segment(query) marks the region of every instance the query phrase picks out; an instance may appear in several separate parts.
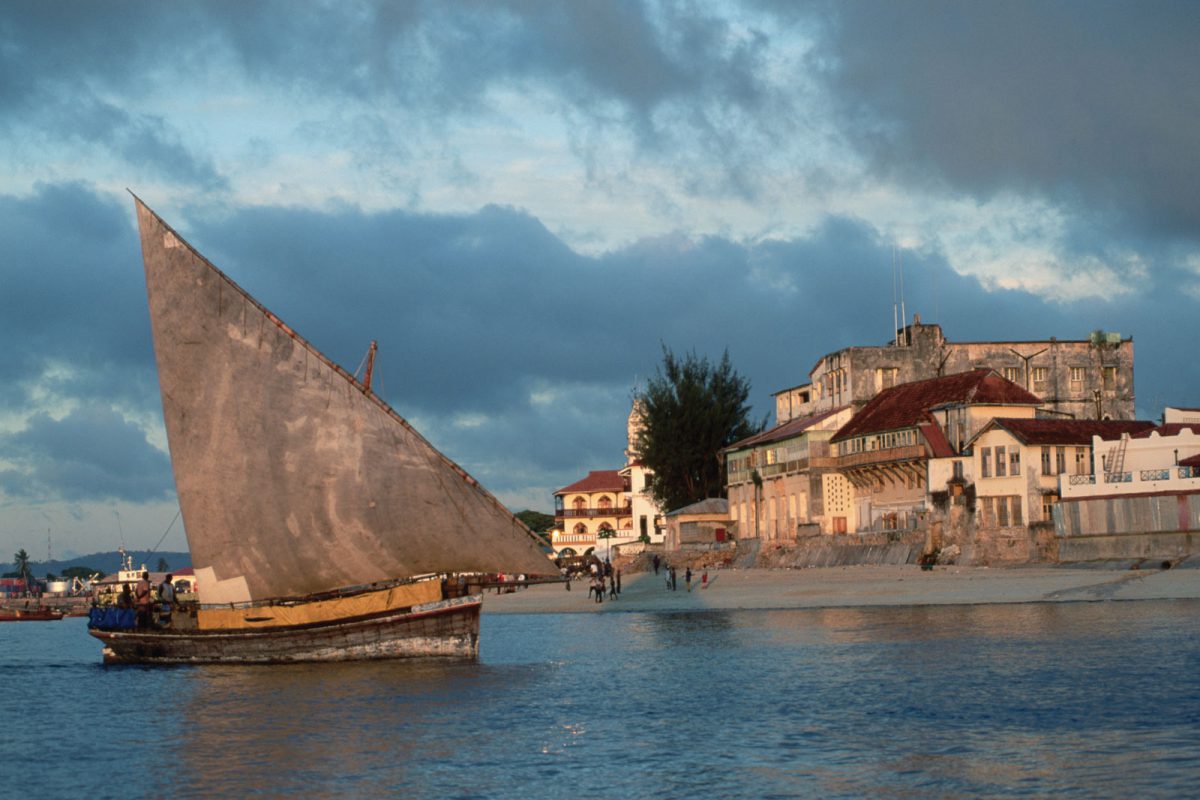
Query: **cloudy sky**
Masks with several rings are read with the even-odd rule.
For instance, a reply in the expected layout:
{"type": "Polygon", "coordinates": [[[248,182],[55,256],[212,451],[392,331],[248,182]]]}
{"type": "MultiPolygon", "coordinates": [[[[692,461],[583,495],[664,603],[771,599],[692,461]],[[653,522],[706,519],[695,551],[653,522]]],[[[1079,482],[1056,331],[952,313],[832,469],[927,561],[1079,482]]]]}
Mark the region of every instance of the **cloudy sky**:
{"type": "Polygon", "coordinates": [[[943,325],[951,340],[1081,338],[1098,328],[1135,336],[1138,413],[1155,418],[1165,403],[1200,406],[1196,327],[1200,296],[1200,10],[1196,3],[1022,2],[542,2],[3,2],[0,18],[0,561],[20,547],[43,559],[49,535],[56,556],[128,546],[185,549],[165,446],[129,187],[218,265],[336,361],[353,371],[373,338],[381,342],[376,384],[389,403],[512,507],[551,510],[553,490],[594,469],[619,467],[631,391],[657,368],[662,346],[718,358],[724,349],[752,383],[759,416],[771,410],[770,392],[803,382],[816,357],[847,345],[884,343],[892,329],[892,247],[904,248],[907,308],[943,325]]]}

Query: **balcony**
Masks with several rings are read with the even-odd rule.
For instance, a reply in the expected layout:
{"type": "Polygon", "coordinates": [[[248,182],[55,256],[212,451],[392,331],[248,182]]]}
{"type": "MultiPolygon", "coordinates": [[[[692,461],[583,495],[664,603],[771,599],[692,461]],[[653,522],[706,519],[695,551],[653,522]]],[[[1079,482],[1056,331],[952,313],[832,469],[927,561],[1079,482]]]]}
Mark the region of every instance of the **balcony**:
{"type": "Polygon", "coordinates": [[[632,516],[632,508],[630,504],[623,507],[597,508],[583,508],[561,509],[556,512],[556,516],[563,518],[587,518],[632,516]]]}
{"type": "Polygon", "coordinates": [[[1118,496],[1128,494],[1153,494],[1171,492],[1200,492],[1200,469],[1173,466],[1159,469],[1143,469],[1096,475],[1060,475],[1060,491],[1064,500],[1100,496],[1118,496]]]}
{"type": "Polygon", "coordinates": [[[925,460],[926,456],[924,445],[910,445],[853,453],[839,456],[836,460],[836,464],[839,469],[870,466],[909,461],[925,460]]]}

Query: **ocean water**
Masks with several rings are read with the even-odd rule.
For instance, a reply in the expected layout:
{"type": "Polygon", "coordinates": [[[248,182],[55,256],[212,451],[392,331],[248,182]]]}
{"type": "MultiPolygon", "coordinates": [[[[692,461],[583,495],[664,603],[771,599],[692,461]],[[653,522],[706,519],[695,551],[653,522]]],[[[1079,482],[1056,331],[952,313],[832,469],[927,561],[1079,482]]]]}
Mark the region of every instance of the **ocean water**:
{"type": "Polygon", "coordinates": [[[595,615],[484,615],[479,662],[453,664],[392,662],[272,667],[105,667],[82,619],[0,625],[0,797],[216,797],[661,798],[873,797],[1183,797],[1200,795],[1200,601],[1061,604],[595,615]]]}

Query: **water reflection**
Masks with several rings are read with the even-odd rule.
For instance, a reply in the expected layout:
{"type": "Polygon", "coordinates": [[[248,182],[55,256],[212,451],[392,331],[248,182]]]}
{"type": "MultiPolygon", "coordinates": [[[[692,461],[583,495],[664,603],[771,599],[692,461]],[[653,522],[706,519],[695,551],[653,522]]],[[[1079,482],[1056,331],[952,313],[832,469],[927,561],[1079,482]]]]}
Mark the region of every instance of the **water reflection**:
{"type": "MultiPolygon", "coordinates": [[[[99,667],[96,649],[79,628],[80,644],[64,639],[51,659],[35,630],[7,637],[0,674],[21,686],[45,686],[39,707],[48,719],[85,706],[111,735],[93,737],[85,746],[60,736],[0,734],[0,752],[15,764],[34,765],[33,782],[47,795],[150,795],[159,783],[179,797],[237,796],[644,797],[879,796],[1187,796],[1200,777],[1200,602],[891,608],[487,617],[479,663],[377,663],[248,668],[115,669],[99,667]]],[[[24,692],[0,693],[0,713],[18,719],[29,700],[24,692]]]]}

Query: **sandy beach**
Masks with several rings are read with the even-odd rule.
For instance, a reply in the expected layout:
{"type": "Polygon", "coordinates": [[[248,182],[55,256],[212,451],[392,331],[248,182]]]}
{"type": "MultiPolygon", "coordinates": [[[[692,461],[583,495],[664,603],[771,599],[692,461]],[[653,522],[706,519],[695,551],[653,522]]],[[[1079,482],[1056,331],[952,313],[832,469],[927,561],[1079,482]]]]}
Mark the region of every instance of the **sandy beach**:
{"type": "Polygon", "coordinates": [[[586,581],[575,581],[568,592],[562,584],[535,586],[507,594],[487,594],[483,613],[614,613],[636,611],[682,611],[1004,603],[1070,602],[1200,598],[1200,569],[1142,570],[1114,570],[1038,567],[1007,568],[941,567],[925,573],[915,566],[854,566],[795,570],[731,569],[709,570],[709,587],[700,589],[698,572],[690,592],[686,591],[682,572],[678,576],[678,591],[667,590],[664,575],[641,573],[624,576],[621,597],[598,604],[589,599],[586,581]]]}

